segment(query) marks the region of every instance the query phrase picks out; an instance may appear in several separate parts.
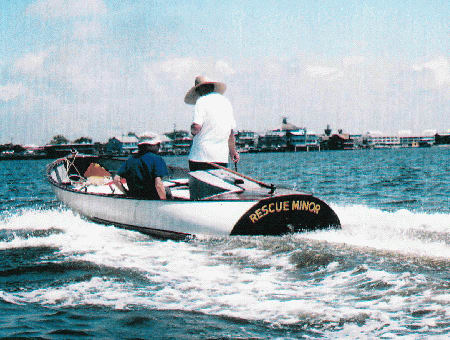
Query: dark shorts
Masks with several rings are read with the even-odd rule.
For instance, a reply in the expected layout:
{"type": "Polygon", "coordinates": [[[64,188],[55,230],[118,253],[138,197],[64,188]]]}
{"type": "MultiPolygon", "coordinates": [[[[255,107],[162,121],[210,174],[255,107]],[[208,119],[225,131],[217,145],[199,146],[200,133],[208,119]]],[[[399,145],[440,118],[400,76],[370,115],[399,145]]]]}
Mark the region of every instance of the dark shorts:
{"type": "MultiPolygon", "coordinates": [[[[217,167],[216,167],[210,163],[206,162],[203,162],[189,161],[189,170],[192,171],[202,170],[217,169],[217,167]]],[[[214,164],[221,165],[219,166],[227,167],[228,164],[226,163],[219,163],[215,162],[214,164]]]]}

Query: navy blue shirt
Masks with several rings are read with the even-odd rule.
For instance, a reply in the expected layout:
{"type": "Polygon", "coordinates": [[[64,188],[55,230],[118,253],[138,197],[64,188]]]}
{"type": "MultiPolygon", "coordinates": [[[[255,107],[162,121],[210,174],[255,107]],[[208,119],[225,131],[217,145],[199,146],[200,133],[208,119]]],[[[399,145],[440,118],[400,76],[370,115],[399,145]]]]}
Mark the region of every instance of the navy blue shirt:
{"type": "Polygon", "coordinates": [[[148,153],[132,155],[120,168],[116,174],[126,179],[129,190],[129,195],[137,197],[141,197],[149,199],[160,199],[155,187],[155,177],[163,177],[168,175],[167,167],[162,157],[151,152],[146,152],[148,153]]]}

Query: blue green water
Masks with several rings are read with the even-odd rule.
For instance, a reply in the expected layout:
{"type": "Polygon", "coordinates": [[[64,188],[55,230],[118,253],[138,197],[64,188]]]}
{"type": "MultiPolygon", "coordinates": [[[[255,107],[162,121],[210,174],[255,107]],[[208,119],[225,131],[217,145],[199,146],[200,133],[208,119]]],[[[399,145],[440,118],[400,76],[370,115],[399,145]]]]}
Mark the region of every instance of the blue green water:
{"type": "MultiPolygon", "coordinates": [[[[15,337],[57,339],[100,338],[190,339],[219,338],[304,339],[319,338],[445,338],[450,333],[450,148],[433,147],[424,149],[372,150],[332,152],[244,154],[238,170],[264,181],[313,192],[332,206],[342,222],[343,229],[278,237],[201,237],[185,242],[158,240],[138,233],[101,225],[85,220],[57,202],[43,175],[47,161],[0,161],[0,323],[0,337],[15,337]]],[[[165,157],[168,164],[185,166],[186,157],[165,157]]]]}

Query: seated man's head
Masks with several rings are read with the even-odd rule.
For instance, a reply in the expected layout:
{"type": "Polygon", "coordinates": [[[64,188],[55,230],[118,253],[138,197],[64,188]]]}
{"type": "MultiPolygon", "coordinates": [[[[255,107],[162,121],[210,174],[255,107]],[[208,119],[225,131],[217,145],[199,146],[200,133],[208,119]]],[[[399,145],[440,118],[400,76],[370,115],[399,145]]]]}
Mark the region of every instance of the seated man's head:
{"type": "Polygon", "coordinates": [[[145,153],[147,152],[158,153],[160,148],[161,140],[158,138],[156,137],[152,139],[147,139],[142,141],[139,143],[138,144],[138,149],[139,153],[145,153]]]}

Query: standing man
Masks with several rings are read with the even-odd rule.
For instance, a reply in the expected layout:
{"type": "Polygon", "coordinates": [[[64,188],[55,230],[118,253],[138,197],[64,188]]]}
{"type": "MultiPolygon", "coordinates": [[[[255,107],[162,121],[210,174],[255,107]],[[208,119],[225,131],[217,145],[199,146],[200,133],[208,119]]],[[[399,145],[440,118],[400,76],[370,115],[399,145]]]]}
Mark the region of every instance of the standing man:
{"type": "Polygon", "coordinates": [[[162,157],[157,154],[158,153],[161,141],[157,138],[143,141],[138,144],[138,153],[130,156],[117,172],[117,174],[114,178],[114,182],[119,189],[128,195],[141,198],[159,200],[166,200],[166,192],[162,180],[163,177],[168,175],[168,170],[165,162],[162,157]],[[122,177],[126,179],[128,190],[125,189],[121,181],[122,177]]]}
{"type": "Polygon", "coordinates": [[[197,76],[195,80],[195,86],[190,89],[187,93],[184,100],[188,104],[195,105],[193,122],[191,126],[191,132],[194,137],[189,156],[189,167],[191,171],[211,169],[216,168],[209,163],[215,163],[226,167],[228,162],[228,156],[230,156],[233,162],[237,163],[240,157],[236,150],[234,133],[233,131],[236,127],[233,111],[230,101],[223,94],[227,88],[224,83],[208,81],[204,76],[197,76]]]}

